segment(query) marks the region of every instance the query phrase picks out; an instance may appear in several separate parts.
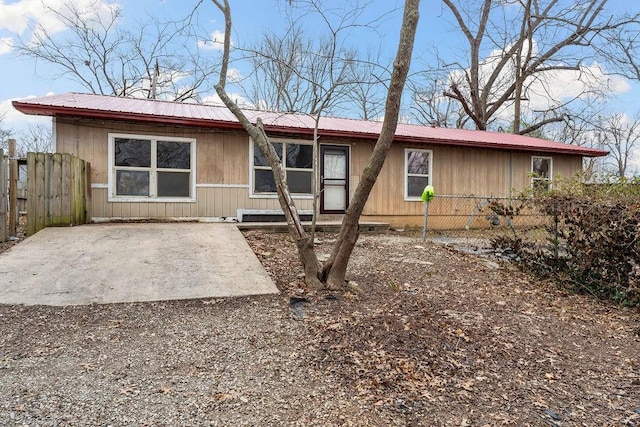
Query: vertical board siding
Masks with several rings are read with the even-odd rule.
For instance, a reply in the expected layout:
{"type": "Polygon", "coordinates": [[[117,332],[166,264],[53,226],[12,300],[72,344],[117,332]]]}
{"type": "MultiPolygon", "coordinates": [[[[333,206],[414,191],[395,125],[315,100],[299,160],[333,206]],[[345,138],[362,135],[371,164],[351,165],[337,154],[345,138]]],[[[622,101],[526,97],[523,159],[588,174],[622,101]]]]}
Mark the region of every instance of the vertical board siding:
{"type": "MultiPolygon", "coordinates": [[[[278,198],[249,198],[249,188],[225,187],[198,187],[196,201],[192,203],[138,202],[107,202],[108,190],[104,188],[96,188],[92,189],[91,208],[93,218],[146,218],[151,219],[190,218],[222,218],[237,217],[237,209],[280,209],[278,198]]],[[[312,210],[312,199],[294,199],[298,210],[312,210]]]]}
{"type": "MultiPolygon", "coordinates": [[[[93,188],[90,206],[91,216],[97,218],[212,218],[235,217],[238,209],[279,209],[278,199],[249,197],[250,173],[250,147],[248,134],[242,132],[146,125],[117,122],[77,121],[66,118],[56,118],[57,151],[71,153],[89,162],[91,182],[104,185],[109,182],[108,157],[108,133],[118,133],[157,136],[194,138],[196,142],[196,199],[195,203],[137,202],[108,202],[107,188],[93,188]]],[[[531,157],[545,153],[521,152],[436,144],[424,144],[399,143],[393,145],[362,214],[374,218],[388,218],[397,217],[399,222],[410,221],[420,225],[425,206],[419,201],[405,201],[404,195],[405,147],[432,151],[432,182],[438,195],[459,195],[485,197],[502,197],[512,195],[530,187],[531,157]]],[[[350,144],[350,193],[353,194],[371,154],[374,142],[334,140],[330,143],[350,144]]],[[[449,217],[453,223],[464,225],[476,206],[476,200],[434,201],[429,213],[434,217],[449,217]]],[[[581,156],[553,154],[553,177],[570,177],[583,168],[581,156]]],[[[312,199],[296,199],[297,208],[307,210],[312,208],[312,199]]]]}
{"type": "Polygon", "coordinates": [[[87,190],[86,176],[89,169],[84,161],[67,154],[27,153],[27,160],[28,169],[27,180],[27,235],[31,235],[48,226],[62,226],[83,224],[88,221],[87,206],[90,197],[87,190]]]}
{"type": "Polygon", "coordinates": [[[8,191],[8,158],[4,156],[4,152],[0,148],[0,242],[6,241],[8,237],[8,197],[7,199],[8,191]]]}
{"type": "MultiPolygon", "coordinates": [[[[531,159],[537,153],[516,152],[464,147],[399,144],[392,147],[365,207],[363,214],[368,216],[385,217],[396,216],[407,217],[423,215],[424,207],[420,201],[404,201],[404,148],[428,149],[433,151],[432,180],[437,195],[459,195],[485,197],[508,197],[512,192],[516,194],[530,187],[531,159]]],[[[553,155],[553,178],[570,177],[582,170],[582,160],[580,156],[562,155],[553,155]]],[[[354,170],[351,177],[353,183],[364,166],[362,158],[369,155],[371,150],[364,144],[358,144],[352,150],[353,156],[360,156],[360,160],[353,160],[354,170]]],[[[452,215],[457,215],[458,211],[469,211],[467,205],[473,201],[459,202],[453,207],[446,203],[433,205],[434,213],[443,214],[448,211],[452,215]]]]}

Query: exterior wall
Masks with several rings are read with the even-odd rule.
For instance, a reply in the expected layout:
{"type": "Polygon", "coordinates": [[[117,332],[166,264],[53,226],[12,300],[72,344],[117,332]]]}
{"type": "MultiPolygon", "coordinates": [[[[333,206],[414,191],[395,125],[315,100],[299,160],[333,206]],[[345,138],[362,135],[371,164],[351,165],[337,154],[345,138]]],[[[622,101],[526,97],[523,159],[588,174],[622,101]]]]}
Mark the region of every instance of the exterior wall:
{"type": "MultiPolygon", "coordinates": [[[[113,122],[101,123],[90,121],[77,121],[59,118],[56,122],[56,151],[64,153],[71,153],[91,163],[92,200],[91,214],[94,219],[119,218],[215,218],[236,217],[238,208],[251,209],[279,209],[279,204],[276,198],[249,197],[249,140],[246,134],[238,132],[232,133],[162,126],[144,126],[113,122]],[[109,133],[126,133],[144,135],[192,138],[196,139],[196,201],[191,203],[183,202],[176,203],[166,202],[108,202],[108,137],[109,133]]],[[[296,200],[299,209],[307,210],[312,208],[312,200],[306,199],[296,200]]]]}
{"type": "MultiPolygon", "coordinates": [[[[429,206],[429,224],[436,228],[463,228],[472,216],[478,205],[484,203],[487,197],[508,197],[512,194],[516,195],[531,186],[531,156],[549,156],[548,154],[529,152],[511,152],[479,148],[418,145],[393,145],[362,215],[368,220],[388,222],[394,226],[423,226],[424,204],[420,201],[406,201],[404,197],[404,148],[424,149],[433,151],[432,179],[430,183],[435,187],[436,198],[429,206]],[[462,195],[475,197],[457,197],[462,195]]],[[[582,156],[560,155],[553,155],[553,178],[572,176],[582,170],[582,156]]],[[[371,145],[357,143],[353,148],[354,157],[366,158],[371,152],[371,145]]],[[[469,227],[488,226],[484,214],[473,218],[469,227]]]]}
{"type": "MultiPolygon", "coordinates": [[[[277,198],[250,197],[249,180],[249,138],[244,132],[225,132],[164,126],[137,125],[117,122],[103,122],[57,118],[56,123],[56,151],[77,156],[91,163],[92,201],[91,212],[93,218],[218,218],[235,217],[238,209],[280,209],[277,198]],[[108,202],[108,137],[109,133],[126,133],[144,135],[192,138],[196,139],[196,202],[108,202]]],[[[421,201],[406,201],[404,197],[405,148],[433,150],[431,184],[435,187],[437,197],[430,205],[430,224],[435,228],[459,228],[465,226],[480,202],[489,196],[505,197],[530,187],[531,159],[533,155],[550,156],[543,153],[505,151],[488,149],[419,144],[396,144],[392,148],[363,212],[364,219],[388,222],[395,226],[422,226],[424,205],[421,201]],[[474,195],[478,198],[442,197],[447,195],[474,195]]],[[[322,143],[350,145],[350,193],[353,194],[373,147],[373,142],[329,140],[322,139],[322,143]]],[[[562,176],[569,177],[582,169],[581,156],[553,155],[553,179],[562,176]]],[[[312,200],[301,198],[296,200],[299,210],[312,210],[312,200]]],[[[474,218],[470,226],[486,224],[486,220],[474,218]]]]}
{"type": "MultiPolygon", "coordinates": [[[[201,184],[196,186],[196,203],[130,202],[107,202],[107,188],[93,188],[91,212],[94,219],[109,218],[192,218],[196,219],[217,218],[229,218],[236,217],[238,209],[281,209],[277,199],[250,198],[248,186],[205,186],[201,184]]],[[[296,201],[297,207],[302,210],[312,210],[311,200],[305,199],[296,201]]]]}

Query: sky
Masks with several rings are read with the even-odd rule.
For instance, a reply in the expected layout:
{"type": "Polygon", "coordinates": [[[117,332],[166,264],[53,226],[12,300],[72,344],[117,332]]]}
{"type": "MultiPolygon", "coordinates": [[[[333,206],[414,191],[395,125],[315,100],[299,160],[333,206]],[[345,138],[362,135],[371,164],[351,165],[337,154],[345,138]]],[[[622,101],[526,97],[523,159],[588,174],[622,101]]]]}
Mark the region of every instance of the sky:
{"type": "MultiPolygon", "coordinates": [[[[47,121],[47,119],[26,116],[12,109],[11,100],[70,92],[87,92],[84,88],[68,78],[59,78],[55,69],[44,62],[18,56],[12,48],[16,35],[27,40],[30,36],[29,24],[35,22],[46,26],[52,33],[65,31],[61,24],[43,11],[42,0],[0,0],[0,113],[5,115],[2,124],[4,128],[20,128],[29,123],[47,121]]],[[[233,44],[258,39],[264,31],[273,29],[277,25],[284,22],[282,10],[288,3],[283,0],[231,0],[234,27],[233,44]]],[[[122,9],[123,25],[135,25],[135,20],[151,14],[161,20],[187,16],[198,1],[178,0],[70,0],[81,5],[92,5],[91,9],[99,13],[101,9],[115,4],[122,9]]],[[[367,34],[358,45],[363,49],[377,49],[380,44],[390,59],[394,53],[402,3],[394,0],[384,0],[385,9],[396,11],[379,25],[377,34],[367,34]]],[[[209,0],[204,0],[198,9],[198,20],[202,30],[213,38],[222,37],[224,29],[224,18],[209,0]]],[[[209,42],[200,44],[199,51],[204,55],[217,55],[216,43],[209,42]]],[[[43,0],[48,7],[60,7],[69,0],[43,0]]],[[[376,8],[376,15],[382,8],[376,8]]]]}
{"type": "MultiPolygon", "coordinates": [[[[187,16],[198,0],[0,0],[0,114],[4,114],[2,127],[17,131],[32,123],[50,122],[50,119],[23,115],[11,107],[11,100],[70,92],[87,92],[84,88],[70,79],[58,76],[55,69],[41,61],[37,62],[30,58],[17,56],[13,48],[17,36],[27,40],[31,37],[30,24],[40,24],[54,34],[64,34],[65,27],[49,13],[45,11],[44,5],[59,10],[69,1],[88,8],[94,14],[107,13],[112,7],[118,7],[123,14],[119,26],[134,26],[146,16],[154,16],[160,20],[187,16]]],[[[441,3],[433,0],[423,0],[421,4],[420,19],[414,52],[413,67],[417,69],[433,61],[434,45],[442,55],[457,53],[461,45],[460,34],[451,29],[453,18],[443,7],[441,3]]],[[[380,51],[382,60],[390,66],[396,49],[403,2],[399,0],[372,0],[361,21],[384,16],[375,22],[375,28],[354,29],[347,39],[360,51],[380,51]]],[[[237,45],[257,40],[264,31],[279,31],[285,23],[284,14],[289,10],[287,0],[231,0],[234,29],[232,44],[237,45]]],[[[222,40],[224,18],[209,0],[203,0],[197,11],[196,20],[203,33],[210,35],[210,40],[199,44],[196,50],[204,56],[214,57],[219,54],[218,46],[213,40],[222,40]]],[[[619,110],[631,114],[640,110],[640,86],[630,81],[620,78],[612,82],[615,94],[611,101],[619,110]]],[[[570,96],[577,89],[575,80],[571,75],[556,80],[553,89],[560,96],[570,96]]],[[[610,11],[621,11],[632,6],[625,0],[609,0],[610,11]]],[[[322,23],[310,18],[304,27],[308,30],[322,30],[322,23]]],[[[330,6],[344,1],[322,0],[321,4],[330,6]]],[[[232,71],[242,74],[247,71],[239,68],[232,71]]],[[[545,99],[537,99],[541,104],[545,99]]]]}

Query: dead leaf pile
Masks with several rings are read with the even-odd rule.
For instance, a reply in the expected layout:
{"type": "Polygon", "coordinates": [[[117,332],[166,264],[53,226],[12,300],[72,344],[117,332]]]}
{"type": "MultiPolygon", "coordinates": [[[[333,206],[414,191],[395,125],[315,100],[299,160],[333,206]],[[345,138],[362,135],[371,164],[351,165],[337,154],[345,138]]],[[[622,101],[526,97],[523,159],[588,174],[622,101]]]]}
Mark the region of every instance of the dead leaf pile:
{"type": "MultiPolygon", "coordinates": [[[[350,265],[349,279],[357,283],[362,292],[347,291],[341,294],[311,293],[303,288],[293,289],[291,285],[301,272],[293,244],[287,235],[249,233],[246,238],[252,246],[257,242],[264,252],[271,253],[260,258],[283,292],[303,294],[318,307],[306,320],[312,327],[310,365],[316,370],[346,384],[358,398],[370,404],[373,411],[391,412],[411,425],[639,425],[636,420],[640,409],[640,340],[634,332],[640,320],[639,312],[607,305],[586,297],[566,294],[550,283],[539,282],[503,264],[498,269],[475,256],[464,254],[436,244],[417,244],[417,236],[406,233],[361,236],[350,265]]],[[[320,236],[320,242],[331,241],[332,236],[320,236]]],[[[331,249],[320,243],[319,250],[327,252],[331,249]]]]}

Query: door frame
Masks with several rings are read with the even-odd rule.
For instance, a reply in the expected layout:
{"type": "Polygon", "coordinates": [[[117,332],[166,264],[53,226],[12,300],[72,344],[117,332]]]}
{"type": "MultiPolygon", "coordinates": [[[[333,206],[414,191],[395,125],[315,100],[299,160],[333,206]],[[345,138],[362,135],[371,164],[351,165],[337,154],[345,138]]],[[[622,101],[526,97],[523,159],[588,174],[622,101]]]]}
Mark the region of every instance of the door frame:
{"type": "Polygon", "coordinates": [[[351,158],[350,153],[351,146],[347,144],[320,144],[320,164],[319,170],[320,192],[320,214],[344,214],[348,207],[350,196],[350,162],[351,158]],[[344,151],[346,157],[345,162],[346,166],[345,175],[345,210],[328,210],[324,208],[324,180],[323,176],[324,170],[324,154],[326,150],[344,151]]]}

